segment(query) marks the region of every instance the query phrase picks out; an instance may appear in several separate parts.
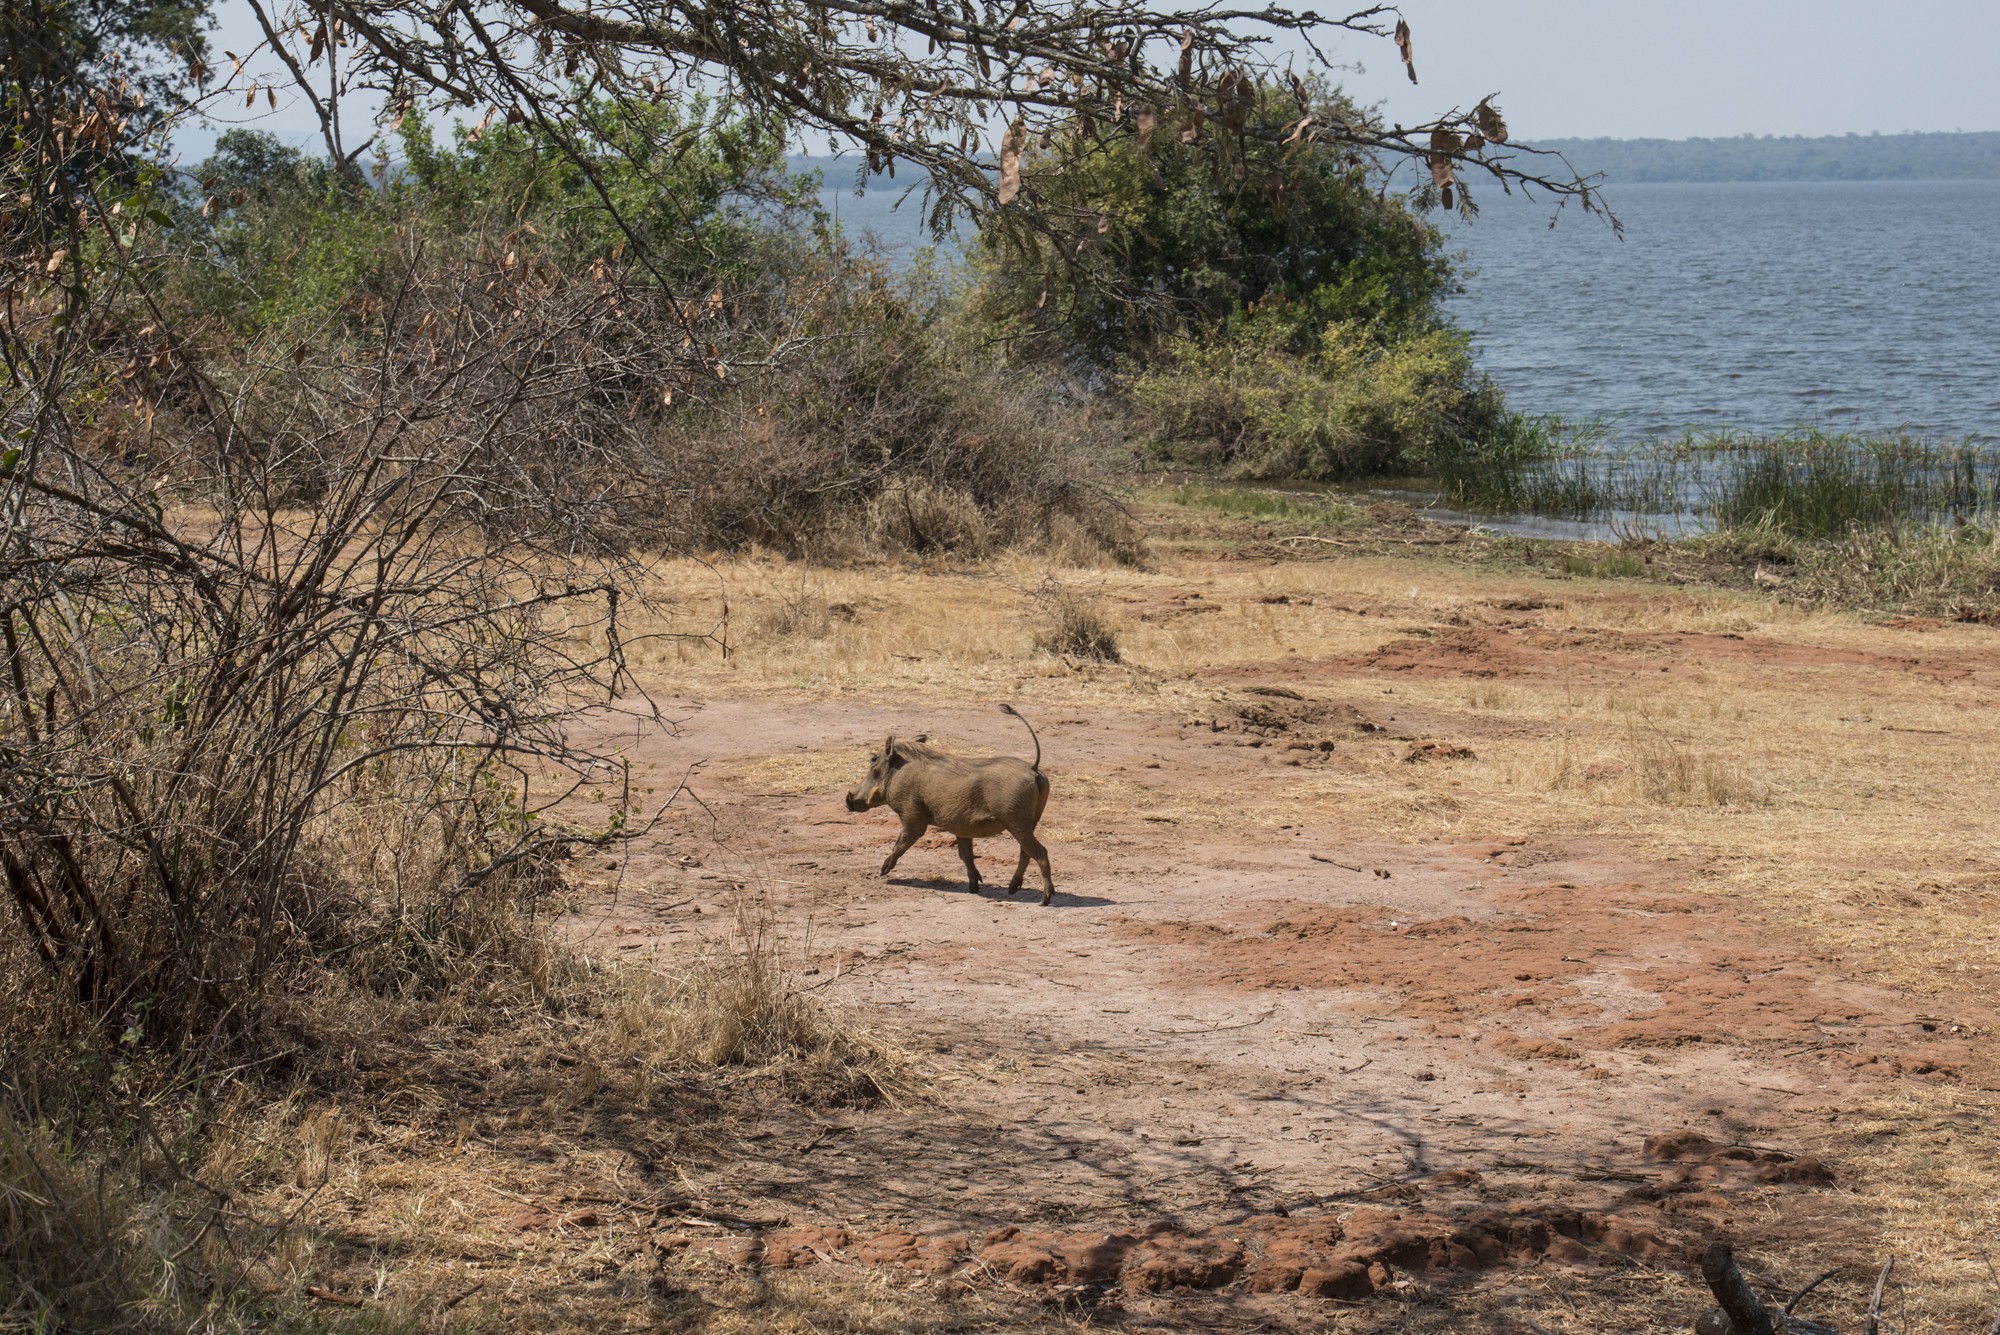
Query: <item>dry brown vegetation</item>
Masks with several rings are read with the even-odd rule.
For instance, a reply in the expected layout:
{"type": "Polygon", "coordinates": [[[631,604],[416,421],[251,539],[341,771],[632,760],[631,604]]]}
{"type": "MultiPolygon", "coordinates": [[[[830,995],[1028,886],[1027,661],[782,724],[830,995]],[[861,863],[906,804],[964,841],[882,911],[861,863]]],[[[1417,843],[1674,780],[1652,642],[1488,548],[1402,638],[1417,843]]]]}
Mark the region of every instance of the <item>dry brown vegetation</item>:
{"type": "MultiPolygon", "coordinates": [[[[1438,848],[1473,839],[1593,850],[1657,869],[1768,942],[1789,942],[1835,977],[1881,988],[1965,1038],[1947,1079],[1882,1066],[1833,1081],[1805,1113],[1762,1112],[1758,1135],[1832,1164],[1836,1189],[1732,1189],[1728,1216],[1691,1218],[1689,1236],[1727,1233],[1769,1292],[1896,1254],[1892,1315],[1904,1330],[1949,1330],[1988,1320],[1996,1300],[1984,1236],[1999,1197],[1988,1064],[1996,876],[1989,628],[1940,621],[1893,625],[1788,604],[1780,593],[1547,576],[1396,526],[1346,530],[1348,546],[1273,547],[1256,526],[1158,510],[1149,565],[1053,569],[1032,553],[804,564],[773,555],[651,568],[680,597],[624,627],[630,679],[665,696],[751,701],[769,719],[829,709],[866,734],[885,709],[946,715],[933,740],[960,749],[1015,743],[956,711],[1014,700],[1042,727],[1059,788],[1046,825],[1069,891],[1117,896],[1123,878],[1087,854],[1106,839],[1137,852],[1171,831],[1185,859],[1210,842],[1326,821],[1406,877],[1438,848]],[[1063,719],[1152,728],[1206,721],[1183,755],[1223,743],[1266,768],[1159,788],[1147,772],[1064,749],[1063,719]],[[1327,753],[1283,751],[1285,732],[1246,752],[1240,684],[1273,686],[1286,709],[1362,709],[1371,726],[1327,753]],[[1050,580],[1116,620],[1120,662],[1045,651],[1050,580]],[[701,636],[727,615],[729,654],[701,636]]],[[[933,1172],[896,1148],[915,1126],[958,1120],[1061,1054],[939,999],[921,1019],[872,1004],[849,978],[849,909],[885,894],[921,906],[936,889],[877,889],[851,857],[787,880],[765,834],[851,781],[859,753],[824,737],[720,762],[697,785],[718,815],[691,810],[630,851],[587,852],[560,864],[562,885],[487,897],[437,946],[407,930],[370,941],[372,987],[333,973],[280,999],[309,1050],[243,1069],[128,1077],[119,1111],[151,1128],[119,1151],[78,1150],[62,1108],[16,1110],[0,1128],[11,1319],[57,1310],[71,1326],[411,1329],[941,1330],[1270,1324],[1360,1330],[1677,1327],[1704,1305],[1686,1264],[1539,1265],[1456,1279],[1407,1274],[1359,1304],[1291,1295],[1251,1309],[1158,1298],[1016,1280],[987,1263],[932,1277],[853,1249],[906,1218],[805,1190],[760,1188],[773,1164],[851,1163],[862,1175],[933,1172]],[[817,1264],[780,1269],[739,1248],[790,1225],[828,1228],[817,1264]]],[[[368,892],[416,914],[451,856],[432,828],[409,828],[368,892]]],[[[343,805],[317,835],[332,850],[396,825],[388,797],[343,805]]],[[[1851,1049],[1844,1036],[1757,1049],[1776,1071],[1851,1049]]],[[[1558,1166],[1517,1180],[1484,1170],[1533,1201],[1579,1190],[1558,1166]]],[[[1145,1220],[1069,1201],[1054,1218],[1114,1231],[1145,1220]]],[[[676,778],[638,752],[633,782],[641,808],[676,778]]],[[[566,811],[619,805],[620,782],[599,777],[566,811]]],[[[1823,1320],[1866,1301],[1845,1279],[1823,1288],[1823,1320]]],[[[1187,1219],[1241,1217],[1243,1206],[1192,1194],[1187,1219]]]]}
{"type": "MultiPolygon", "coordinates": [[[[1468,759],[1415,766],[1389,741],[1215,802],[1209,792],[1144,790],[1113,766],[1069,765],[1049,817],[1058,848],[1130,828],[1135,809],[1181,833],[1324,818],[1414,849],[1471,837],[1598,846],[1684,874],[1692,890],[1859,981],[1893,990],[1956,1035],[1985,1035],[2000,956],[1993,944],[1995,815],[1981,796],[1993,783],[1988,629],[1950,622],[1880,623],[1837,611],[1795,607],[1780,590],[1732,590],[1527,574],[1482,552],[1404,545],[1394,530],[1355,541],[1367,554],[1268,546],[1255,527],[1158,513],[1152,569],[1091,572],[1090,587],[1120,617],[1122,664],[1039,656],[1038,565],[1005,557],[987,575],[876,567],[822,574],[827,595],[855,608],[809,660],[745,637],[727,664],[676,651],[662,664],[689,695],[835,702],[859,715],[890,697],[906,713],[1006,698],[1041,716],[1206,717],[1229,681],[1282,681],[1308,699],[1368,700],[1384,728],[1463,743],[1468,759]]],[[[1811,1142],[1838,1165],[1843,1190],[1796,1229],[1737,1220],[1739,1245],[1750,1256],[1899,1256],[1901,1318],[1912,1330],[1989,1320],[1996,1298],[1982,1231],[2000,1196],[1986,1111],[1992,1073],[1980,1064],[1943,1079],[1893,1079],[1830,1112],[1811,1142]]],[[[736,785],[766,795],[827,793],[849,777],[850,754],[809,748],[732,770],[736,785]]],[[[777,562],[731,569],[738,606],[757,607],[790,576],[777,562]]],[[[1658,1293],[1636,1307],[1614,1305],[1624,1320],[1666,1321],[1658,1293]]],[[[1588,1307],[1558,1308],[1549,1329],[1572,1328],[1588,1307]]],[[[1592,1283],[1567,1290],[1579,1302],[1606,1298],[1592,1283]]]]}

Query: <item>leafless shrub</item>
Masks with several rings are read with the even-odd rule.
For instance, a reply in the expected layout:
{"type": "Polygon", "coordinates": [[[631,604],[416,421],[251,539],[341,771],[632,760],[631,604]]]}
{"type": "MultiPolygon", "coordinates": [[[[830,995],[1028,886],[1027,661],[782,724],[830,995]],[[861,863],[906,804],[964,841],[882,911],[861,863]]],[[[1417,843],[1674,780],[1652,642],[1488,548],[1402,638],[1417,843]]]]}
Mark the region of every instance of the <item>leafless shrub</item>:
{"type": "Polygon", "coordinates": [[[1137,560],[1138,534],[1101,463],[1117,442],[1116,424],[1088,411],[1077,388],[1052,371],[1010,369],[979,341],[952,328],[944,295],[901,286],[863,261],[835,258],[831,276],[799,283],[808,326],[842,331],[813,341],[792,360],[701,389],[661,420],[640,446],[649,470],[663,479],[652,497],[648,522],[670,547],[698,550],[758,546],[808,557],[863,543],[894,554],[944,552],[976,557],[998,547],[1091,546],[1102,559],[1137,560]]]}
{"type": "Polygon", "coordinates": [[[1104,662],[1120,662],[1120,653],[1114,628],[1103,612],[1097,599],[1064,585],[1050,574],[1033,593],[1038,615],[1035,643],[1040,650],[1057,656],[1104,662]]]}
{"type": "MultiPolygon", "coordinates": [[[[194,335],[138,324],[115,283],[64,289],[17,272],[21,297],[0,329],[0,422],[11,441],[0,497],[0,945],[10,1022],[0,1026],[0,1054],[18,1074],[26,1045],[70,1042],[179,1051],[253,1038],[271,1007],[331,959],[375,987],[435,982],[449,956],[497,942],[496,928],[545,891],[564,847],[626,836],[635,818],[622,807],[595,831],[558,830],[544,819],[554,775],[619,783],[615,765],[568,745],[566,720],[623,689],[620,608],[643,573],[600,541],[621,497],[602,441],[574,411],[616,377],[584,349],[614,336],[619,316],[604,285],[482,263],[476,250],[441,261],[412,244],[372,347],[254,348],[211,361],[194,335]]],[[[143,296],[144,272],[123,272],[143,296]]]]}
{"type": "Polygon", "coordinates": [[[51,1139],[0,1109],[0,1296],[0,1322],[9,1328],[104,1328],[141,1297],[146,1286],[124,1251],[125,1234],[134,1224],[130,1204],[119,1191],[95,1192],[86,1168],[66,1160],[51,1139]]]}
{"type": "Polygon", "coordinates": [[[1756,806],[1770,802],[1769,789],[1734,763],[1691,747],[1654,727],[1629,727],[1626,739],[1627,780],[1634,793],[1645,801],[1666,805],[1756,806]]]}
{"type": "Polygon", "coordinates": [[[919,480],[891,488],[877,497],[869,510],[869,528],[877,546],[891,552],[904,552],[917,555],[948,554],[975,558],[984,555],[992,543],[991,529],[975,500],[965,492],[919,480]]]}
{"type": "Polygon", "coordinates": [[[836,615],[826,597],[822,586],[802,579],[796,588],[781,594],[777,603],[760,611],[754,622],[755,628],[765,636],[776,639],[825,639],[832,631],[836,615]]]}

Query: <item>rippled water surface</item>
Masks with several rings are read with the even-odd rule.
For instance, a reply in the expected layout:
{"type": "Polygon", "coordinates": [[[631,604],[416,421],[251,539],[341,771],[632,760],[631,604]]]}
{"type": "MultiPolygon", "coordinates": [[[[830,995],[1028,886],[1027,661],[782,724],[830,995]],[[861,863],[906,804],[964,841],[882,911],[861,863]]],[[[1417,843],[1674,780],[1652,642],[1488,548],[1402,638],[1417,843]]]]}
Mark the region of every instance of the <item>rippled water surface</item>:
{"type": "Polygon", "coordinates": [[[1548,207],[1491,195],[1476,221],[1451,223],[1452,237],[1473,270],[1452,314],[1474,333],[1481,363],[1519,410],[1613,419],[1617,438],[1719,426],[1768,431],[1811,422],[1837,431],[1908,427],[1926,433],[2000,441],[2000,182],[1818,182],[1633,185],[1613,188],[1609,198],[1626,226],[1622,243],[1599,221],[1569,214],[1551,231],[1548,207]]]}

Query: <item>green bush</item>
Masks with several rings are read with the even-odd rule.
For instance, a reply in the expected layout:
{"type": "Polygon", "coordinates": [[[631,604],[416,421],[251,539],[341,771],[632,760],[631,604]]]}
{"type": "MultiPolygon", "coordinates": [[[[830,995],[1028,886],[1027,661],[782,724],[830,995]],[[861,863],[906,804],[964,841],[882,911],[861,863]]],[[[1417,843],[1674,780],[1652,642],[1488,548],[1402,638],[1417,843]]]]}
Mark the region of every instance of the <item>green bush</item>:
{"type": "MultiPolygon", "coordinates": [[[[1279,317],[1288,350],[1305,352],[1328,323],[1368,325],[1388,342],[1435,324],[1438,301],[1456,285],[1441,233],[1384,190],[1376,164],[1310,139],[1283,142],[1302,112],[1292,89],[1258,88],[1246,114],[1253,132],[1219,148],[1223,162],[1181,133],[1209,134],[1167,111],[1144,153],[1133,140],[1104,145],[1065,140],[1030,153],[1023,169],[1061,213],[1097,222],[1079,247],[1025,227],[1006,209],[985,218],[976,251],[982,274],[979,303],[985,316],[1034,346],[1103,367],[1152,360],[1174,339],[1226,339],[1245,314],[1279,317]]],[[[1359,113],[1339,90],[1311,87],[1306,91],[1317,123],[1351,123],[1359,113]]]]}
{"type": "Polygon", "coordinates": [[[1175,339],[1160,363],[1129,378],[1128,391],[1159,455],[1220,467],[1244,477],[1330,480],[1423,470],[1499,427],[1506,420],[1497,393],[1474,373],[1465,335],[1443,326],[1385,341],[1375,326],[1346,322],[1327,324],[1307,353],[1292,352],[1289,322],[1252,318],[1240,322],[1226,337],[1212,340],[1175,339]]]}
{"type": "Polygon", "coordinates": [[[1170,461],[1219,467],[1241,476],[1324,480],[1423,471],[1480,449],[1517,449],[1498,393],[1474,369],[1467,337],[1443,319],[1440,303],[1458,281],[1441,233],[1393,193],[1373,161],[1286,133],[1308,107],[1318,123],[1351,121],[1356,110],[1337,89],[1257,89],[1247,116],[1268,133],[1242,135],[1221,170],[1180,136],[1218,132],[1165,117],[1144,152],[1132,142],[1109,148],[1059,144],[1029,155],[1037,190],[1077,217],[1097,217],[1096,234],[1065,250],[1047,235],[1025,232],[1004,209],[986,220],[978,251],[981,278],[974,310],[1014,344],[1112,372],[1153,452],[1170,461]]]}

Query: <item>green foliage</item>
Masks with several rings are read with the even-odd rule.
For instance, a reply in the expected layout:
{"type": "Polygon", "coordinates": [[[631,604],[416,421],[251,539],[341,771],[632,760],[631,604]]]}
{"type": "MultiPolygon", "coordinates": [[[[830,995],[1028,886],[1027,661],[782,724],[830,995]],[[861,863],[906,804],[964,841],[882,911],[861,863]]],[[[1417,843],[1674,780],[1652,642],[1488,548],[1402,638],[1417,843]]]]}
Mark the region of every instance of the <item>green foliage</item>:
{"type": "Polygon", "coordinates": [[[1211,510],[1234,517],[1257,520],[1282,520],[1338,527],[1355,521],[1360,515],[1354,506],[1338,497],[1308,493],[1282,493],[1233,487],[1221,487],[1206,483],[1186,483],[1174,489],[1167,498],[1180,507],[1211,510]]]}
{"type": "Polygon", "coordinates": [[[1903,434],[1830,433],[1813,427],[1769,436],[1725,432],[1604,447],[1602,426],[1577,427],[1554,419],[1503,419],[1491,436],[1494,446],[1433,456],[1431,472],[1446,499],[1469,508],[1504,513],[1529,513],[1583,520],[1612,520],[1623,516],[1676,516],[1715,529],[1778,534],[1811,542],[1837,538],[1858,530],[1887,531],[1945,525],[1992,524],[2000,517],[2000,454],[1967,443],[1934,441],[1903,434]]]}
{"type": "Polygon", "coordinates": [[[427,123],[412,117],[398,131],[402,162],[379,165],[377,189],[356,190],[324,164],[262,133],[230,130],[193,175],[202,192],[182,208],[182,226],[207,233],[232,282],[216,283],[211,271],[189,276],[181,298],[251,331],[365,322],[390,302],[412,246],[452,252],[483,238],[517,259],[529,256],[572,269],[595,261],[630,266],[644,256],[646,277],[674,291],[700,284],[699,295],[754,284],[779,257],[792,223],[816,224],[814,180],[784,173],[781,140],[728,105],[699,98],[629,108],[591,101],[560,138],[537,126],[500,124],[480,134],[459,126],[445,145],[427,123]]]}
{"type": "Polygon", "coordinates": [[[1465,508],[1490,512],[1535,514],[1585,520],[1619,509],[1654,512],[1663,496],[1666,510],[1671,510],[1671,487],[1661,488],[1652,470],[1611,463],[1594,451],[1606,432],[1601,424],[1575,424],[1557,416],[1501,413],[1479,439],[1460,442],[1456,448],[1431,451],[1424,460],[1425,472],[1445,500],[1465,508]]]}
{"type": "Polygon", "coordinates": [[[459,126],[450,147],[441,147],[430,124],[412,117],[399,132],[406,168],[398,184],[450,226],[497,220],[532,229],[541,247],[568,261],[646,255],[664,277],[726,283],[757,263],[775,223],[817,220],[815,177],[786,174],[782,138],[761,118],[739,115],[733,105],[699,96],[637,104],[587,100],[559,136],[534,123],[498,124],[478,134],[459,126]]]}
{"type": "MultiPolygon", "coordinates": [[[[1211,341],[1248,312],[1276,313],[1294,352],[1329,324],[1364,326],[1387,342],[1435,324],[1437,302],[1455,282],[1439,233],[1378,187],[1380,170],[1352,150],[1314,142],[1282,143],[1280,130],[1301,115],[1291,91],[1260,88],[1248,119],[1265,133],[1244,137],[1220,151],[1184,142],[1170,127],[1154,134],[1145,153],[1130,139],[1106,145],[1071,139],[1029,154],[1025,166],[1043,197],[1066,213],[1099,218],[1097,243],[1079,257],[1057,255],[1046,238],[1024,230],[1004,210],[989,219],[978,241],[986,276],[985,302],[995,316],[1102,366],[1148,355],[1175,338],[1211,341]],[[1057,281],[1073,257],[1083,282],[1057,281]]],[[[1320,88],[1311,106],[1317,123],[1352,123],[1358,113],[1339,92],[1320,88]]],[[[1206,135],[1228,135],[1224,127],[1210,126],[1206,135]]]]}
{"type": "Polygon", "coordinates": [[[1565,574],[1577,577],[1603,579],[1640,577],[1645,571],[1644,559],[1633,553],[1617,549],[1582,549],[1562,555],[1562,568],[1565,574]]]}
{"type": "Polygon", "coordinates": [[[1465,334],[1442,326],[1387,339],[1377,324],[1330,322],[1303,352],[1293,349],[1299,338],[1290,320],[1260,314],[1234,322],[1224,336],[1204,341],[1184,337],[1173,340],[1156,366],[1133,375],[1127,385],[1136,408],[1155,430],[1157,450],[1171,458],[1218,466],[1245,477],[1326,480],[1415,472],[1493,431],[1503,417],[1498,394],[1475,374],[1465,334]]]}
{"type": "Polygon", "coordinates": [[[1095,366],[1116,369],[1157,454],[1252,477],[1326,480],[1426,470],[1473,449],[1523,449],[1494,391],[1474,370],[1467,337],[1443,321],[1439,304],[1457,282],[1440,234],[1387,191],[1378,163],[1354,151],[1287,135],[1306,106],[1317,124],[1353,124],[1356,108],[1334,89],[1307,89],[1305,107],[1292,91],[1266,86],[1249,103],[1242,137],[1214,124],[1199,132],[1228,139],[1223,152],[1184,142],[1178,126],[1158,129],[1147,147],[1063,142],[1030,155],[1026,168],[1041,193],[1074,215],[1098,217],[1098,241],[1074,260],[1072,288],[1054,282],[1068,260],[1000,213],[981,232],[981,311],[1007,333],[1095,366]]]}
{"type": "Polygon", "coordinates": [[[1839,537],[1856,528],[1892,529],[1904,525],[1993,518],[2000,510],[2000,457],[1963,445],[1947,445],[1899,434],[1877,437],[1810,431],[1767,439],[1710,443],[1708,469],[1714,476],[1708,509],[1719,528],[1765,528],[1809,539],[1839,537]]]}

